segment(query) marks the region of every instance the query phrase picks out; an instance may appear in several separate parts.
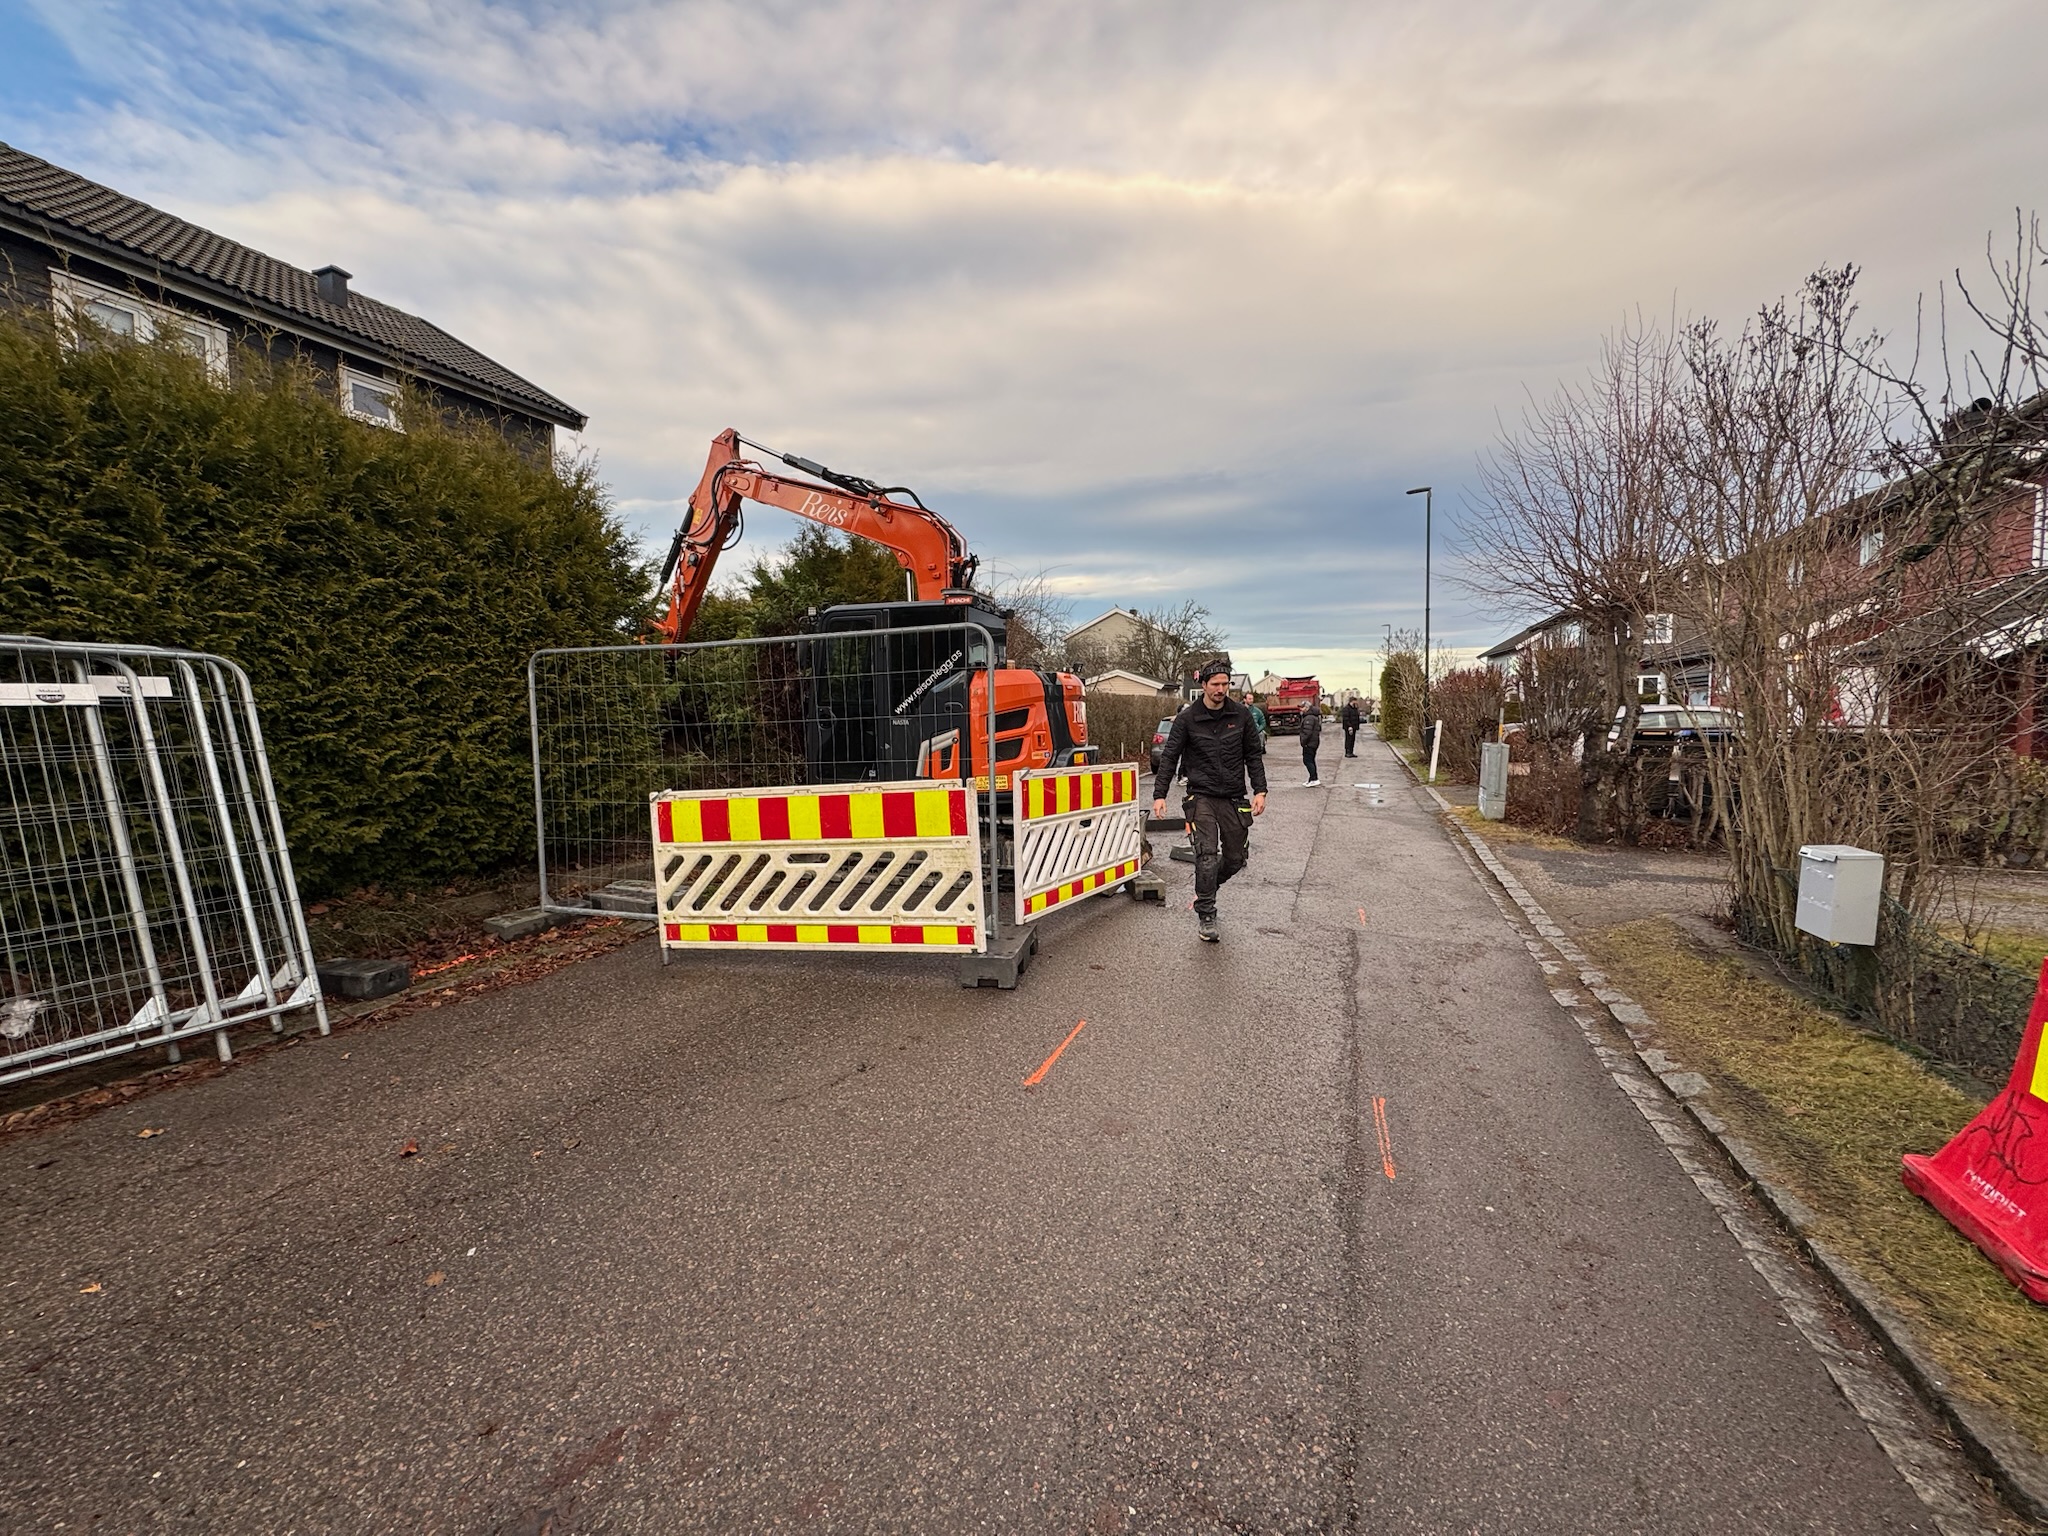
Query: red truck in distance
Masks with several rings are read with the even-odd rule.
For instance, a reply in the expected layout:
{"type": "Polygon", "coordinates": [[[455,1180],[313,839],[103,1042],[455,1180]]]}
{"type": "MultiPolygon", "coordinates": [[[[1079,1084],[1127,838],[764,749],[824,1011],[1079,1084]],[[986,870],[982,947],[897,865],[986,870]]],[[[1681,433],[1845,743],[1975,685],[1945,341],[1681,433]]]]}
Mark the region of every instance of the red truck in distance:
{"type": "Polygon", "coordinates": [[[1319,680],[1313,676],[1284,678],[1265,704],[1269,732],[1273,734],[1293,734],[1298,732],[1302,713],[1307,709],[1320,708],[1321,690],[1319,680]]]}

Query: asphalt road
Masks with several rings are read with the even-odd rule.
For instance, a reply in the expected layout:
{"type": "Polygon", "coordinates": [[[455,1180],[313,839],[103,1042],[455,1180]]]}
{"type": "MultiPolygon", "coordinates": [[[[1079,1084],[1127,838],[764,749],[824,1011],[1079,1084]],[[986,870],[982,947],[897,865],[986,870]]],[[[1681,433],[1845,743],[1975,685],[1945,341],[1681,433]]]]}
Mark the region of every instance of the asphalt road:
{"type": "Polygon", "coordinates": [[[1181,864],[1164,910],[1110,897],[1048,919],[1043,953],[1017,993],[960,992],[945,963],[754,956],[659,965],[646,942],[524,988],[252,1058],[221,1077],[0,1144],[0,1519],[8,1530],[587,1533],[605,1531],[1427,1532],[1930,1531],[1935,1528],[1702,1199],[1603,1071],[1490,900],[1376,742],[1314,790],[1281,788],[1223,905],[1224,944],[1197,943],[1181,864]],[[1021,1083],[1083,1019],[1084,1028],[1034,1090],[1021,1083]]]}

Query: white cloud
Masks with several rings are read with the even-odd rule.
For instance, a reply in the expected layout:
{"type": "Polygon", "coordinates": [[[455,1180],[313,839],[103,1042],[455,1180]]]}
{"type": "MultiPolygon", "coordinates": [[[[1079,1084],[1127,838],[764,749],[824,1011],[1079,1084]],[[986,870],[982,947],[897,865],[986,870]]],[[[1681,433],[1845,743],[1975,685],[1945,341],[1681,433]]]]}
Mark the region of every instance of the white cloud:
{"type": "MultiPolygon", "coordinates": [[[[2020,0],[1812,4],[1500,3],[1426,12],[1393,4],[1023,3],[903,9],[874,3],[544,3],[48,0],[42,13],[104,85],[98,101],[0,104],[5,137],[303,265],[344,264],[364,291],[425,314],[590,413],[588,435],[632,520],[659,542],[721,427],[918,489],[943,504],[991,564],[1050,569],[1078,601],[1205,600],[1240,644],[1322,646],[1328,656],[1420,617],[1420,522],[1401,490],[1431,480],[1445,524],[1497,414],[1584,364],[1602,330],[1636,305],[1735,314],[1829,261],[1864,261],[1881,316],[1973,255],[2012,204],[2033,201],[2048,109],[2030,77],[2048,17],[2020,0]]],[[[1440,543],[1435,594],[1443,634],[1483,642],[1516,619],[1455,591],[1440,543]]]]}

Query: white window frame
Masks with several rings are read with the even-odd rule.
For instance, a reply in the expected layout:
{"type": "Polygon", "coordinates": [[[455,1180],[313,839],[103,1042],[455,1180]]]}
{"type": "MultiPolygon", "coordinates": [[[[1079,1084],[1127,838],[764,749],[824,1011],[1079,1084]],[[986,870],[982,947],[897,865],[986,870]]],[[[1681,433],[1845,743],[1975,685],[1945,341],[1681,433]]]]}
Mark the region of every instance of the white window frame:
{"type": "Polygon", "coordinates": [[[2032,551],[2032,566],[2037,570],[2048,566],[2048,489],[2037,487],[2034,492],[2032,551]]]}
{"type": "Polygon", "coordinates": [[[1868,567],[1881,557],[1885,541],[1884,529],[1869,529],[1862,533],[1859,545],[1859,567],[1868,567]]]}
{"type": "Polygon", "coordinates": [[[227,384],[229,375],[228,331],[224,325],[135,295],[58,270],[50,273],[53,303],[61,317],[76,324],[91,320],[86,308],[95,303],[120,309],[135,317],[133,339],[145,342],[168,338],[180,333],[196,339],[201,345],[195,353],[215,383],[227,384]]]}
{"type": "Polygon", "coordinates": [[[1652,612],[1644,616],[1644,634],[1643,643],[1647,645],[1669,645],[1674,643],[1675,619],[1671,612],[1652,612]]]}
{"type": "Polygon", "coordinates": [[[355,419],[402,433],[405,429],[398,413],[400,385],[375,374],[343,364],[339,368],[337,377],[340,402],[344,413],[355,419]],[[354,390],[358,385],[367,388],[386,398],[391,405],[391,415],[383,417],[358,409],[354,403],[354,390]]]}
{"type": "Polygon", "coordinates": [[[1888,698],[1877,669],[1867,666],[1853,665],[1843,667],[1837,672],[1834,686],[1835,708],[1841,725],[1852,727],[1889,726],[1888,698]]]}

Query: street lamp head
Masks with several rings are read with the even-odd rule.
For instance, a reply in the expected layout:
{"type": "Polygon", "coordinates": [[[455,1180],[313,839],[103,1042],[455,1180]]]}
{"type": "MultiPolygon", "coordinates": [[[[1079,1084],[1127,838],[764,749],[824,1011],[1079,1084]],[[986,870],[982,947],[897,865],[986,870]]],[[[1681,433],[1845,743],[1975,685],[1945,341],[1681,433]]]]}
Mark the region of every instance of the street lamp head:
{"type": "Polygon", "coordinates": [[[1419,494],[1429,494],[1433,488],[1429,486],[1424,486],[1411,489],[1404,493],[1410,495],[1419,494]]]}

